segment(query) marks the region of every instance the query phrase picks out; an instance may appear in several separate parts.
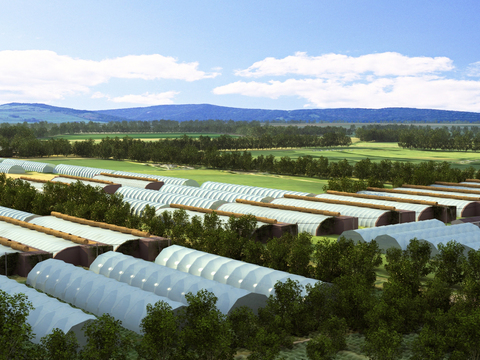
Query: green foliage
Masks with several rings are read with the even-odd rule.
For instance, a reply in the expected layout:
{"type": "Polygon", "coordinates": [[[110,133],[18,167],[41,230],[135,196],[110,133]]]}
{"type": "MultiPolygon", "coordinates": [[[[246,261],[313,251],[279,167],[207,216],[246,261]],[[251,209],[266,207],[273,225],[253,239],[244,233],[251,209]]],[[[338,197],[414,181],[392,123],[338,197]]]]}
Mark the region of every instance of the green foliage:
{"type": "Polygon", "coordinates": [[[332,345],[336,352],[346,349],[346,342],[345,338],[348,329],[346,320],[333,315],[332,317],[327,320],[320,325],[320,329],[321,333],[327,336],[331,341],[332,345]]]}
{"type": "Polygon", "coordinates": [[[33,307],[24,294],[20,293],[12,295],[0,290],[0,359],[25,359],[27,356],[25,345],[33,336],[31,326],[26,321],[29,314],[33,307]]]}
{"type": "Polygon", "coordinates": [[[104,314],[97,319],[84,325],[82,329],[84,332],[88,342],[80,352],[80,357],[85,360],[101,360],[112,359],[119,360],[126,359],[127,354],[133,345],[130,339],[122,332],[121,321],[115,319],[108,314],[104,314]]]}
{"type": "Polygon", "coordinates": [[[462,283],[461,294],[465,301],[472,306],[478,306],[480,302],[480,250],[470,250],[468,253],[467,261],[464,262],[464,278],[462,283]]]}
{"type": "Polygon", "coordinates": [[[254,346],[253,342],[255,338],[255,334],[259,331],[259,322],[258,318],[249,307],[245,306],[240,307],[236,308],[228,314],[228,320],[233,331],[234,335],[232,345],[235,349],[242,348],[251,348],[254,346]]]}
{"type": "Polygon", "coordinates": [[[41,339],[41,347],[43,348],[44,354],[45,359],[66,360],[72,360],[78,358],[77,350],[79,346],[78,342],[74,333],[72,332],[65,334],[61,329],[55,328],[50,334],[46,336],[41,339]]]}
{"type": "Polygon", "coordinates": [[[307,344],[306,350],[308,358],[312,360],[332,360],[338,351],[334,345],[331,338],[324,334],[321,334],[310,340],[307,344]]]}
{"type": "Polygon", "coordinates": [[[393,330],[385,324],[378,324],[380,325],[371,329],[366,333],[366,341],[364,350],[371,360],[397,360],[400,353],[400,348],[402,341],[402,335],[393,330]]]}
{"type": "MultiPolygon", "coordinates": [[[[360,181],[356,181],[345,176],[343,177],[334,177],[328,180],[328,184],[323,187],[324,193],[328,190],[338,191],[345,192],[356,193],[360,191],[366,190],[369,185],[365,181],[361,180],[360,181]]],[[[334,162],[330,164],[335,164],[334,162]]]]}
{"type": "Polygon", "coordinates": [[[466,260],[465,256],[463,255],[464,249],[463,245],[452,240],[445,245],[441,243],[438,244],[439,253],[434,258],[432,262],[434,267],[435,277],[446,283],[450,286],[461,283],[464,277],[463,269],[463,265],[466,260]]]}
{"type": "Polygon", "coordinates": [[[162,360],[175,359],[177,355],[177,350],[179,338],[179,333],[177,320],[170,305],[162,301],[153,304],[147,304],[147,315],[143,318],[140,326],[143,336],[141,342],[137,348],[138,354],[143,358],[147,360],[162,360]]]}

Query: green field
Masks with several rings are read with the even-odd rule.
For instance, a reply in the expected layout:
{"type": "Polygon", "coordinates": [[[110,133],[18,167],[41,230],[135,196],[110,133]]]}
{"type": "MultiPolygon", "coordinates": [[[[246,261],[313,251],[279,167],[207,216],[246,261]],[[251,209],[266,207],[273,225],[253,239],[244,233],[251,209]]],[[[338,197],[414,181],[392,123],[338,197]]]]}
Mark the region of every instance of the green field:
{"type": "Polygon", "coordinates": [[[416,163],[429,160],[438,161],[446,161],[451,162],[453,167],[464,168],[471,166],[480,169],[480,153],[473,152],[435,151],[428,151],[404,149],[399,147],[397,143],[357,142],[348,147],[342,147],[325,149],[321,148],[315,149],[290,149],[268,150],[252,150],[252,156],[273,154],[278,159],[284,156],[288,156],[292,158],[309,155],[315,158],[323,156],[330,160],[335,161],[346,159],[351,163],[367,158],[378,162],[384,159],[388,159],[392,161],[397,161],[412,162],[416,163]]]}
{"type": "MultiPolygon", "coordinates": [[[[197,139],[201,136],[208,136],[211,138],[216,138],[221,136],[223,134],[213,133],[148,133],[91,133],[87,134],[59,135],[52,137],[53,138],[62,139],[66,139],[72,141],[81,141],[91,139],[98,141],[104,138],[108,137],[113,138],[117,137],[122,138],[127,136],[133,139],[141,139],[147,141],[152,141],[162,139],[167,139],[180,138],[186,135],[189,137],[197,139]]],[[[237,135],[230,135],[233,137],[240,137],[237,135]]]]}

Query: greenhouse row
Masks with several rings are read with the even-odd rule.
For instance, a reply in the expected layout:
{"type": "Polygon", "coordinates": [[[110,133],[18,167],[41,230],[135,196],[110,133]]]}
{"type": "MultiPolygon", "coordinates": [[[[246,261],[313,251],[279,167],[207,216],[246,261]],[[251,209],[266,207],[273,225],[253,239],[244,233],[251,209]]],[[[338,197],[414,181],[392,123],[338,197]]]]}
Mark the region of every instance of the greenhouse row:
{"type": "Polygon", "coordinates": [[[31,171],[45,173],[52,173],[55,166],[55,165],[52,164],[39,162],[31,161],[20,160],[8,158],[9,159],[0,159],[0,163],[3,164],[8,164],[20,166],[22,168],[26,171],[31,171]]]}
{"type": "Polygon", "coordinates": [[[201,188],[204,189],[226,191],[236,193],[255,195],[263,197],[267,197],[278,198],[282,197],[286,194],[298,195],[307,196],[313,196],[314,194],[310,193],[293,191],[274,189],[258,187],[245,185],[240,185],[223,183],[208,181],[201,185],[201,188]]]}

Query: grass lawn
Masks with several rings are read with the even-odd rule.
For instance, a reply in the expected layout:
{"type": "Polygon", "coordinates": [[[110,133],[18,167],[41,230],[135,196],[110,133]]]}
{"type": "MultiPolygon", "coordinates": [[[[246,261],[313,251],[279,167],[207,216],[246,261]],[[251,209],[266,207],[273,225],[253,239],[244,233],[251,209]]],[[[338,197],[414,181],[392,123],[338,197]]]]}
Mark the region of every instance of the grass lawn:
{"type": "MultiPolygon", "coordinates": [[[[52,138],[62,139],[66,139],[72,141],[81,141],[89,139],[92,139],[98,142],[102,139],[108,137],[113,138],[117,137],[122,138],[127,136],[133,139],[140,139],[146,141],[153,141],[161,139],[167,139],[180,138],[186,135],[195,139],[201,136],[208,136],[212,138],[216,138],[221,136],[223,134],[213,133],[147,133],[93,133],[91,134],[83,134],[61,135],[53,136],[52,138]]],[[[237,135],[229,135],[235,137],[240,137],[237,135]]]]}

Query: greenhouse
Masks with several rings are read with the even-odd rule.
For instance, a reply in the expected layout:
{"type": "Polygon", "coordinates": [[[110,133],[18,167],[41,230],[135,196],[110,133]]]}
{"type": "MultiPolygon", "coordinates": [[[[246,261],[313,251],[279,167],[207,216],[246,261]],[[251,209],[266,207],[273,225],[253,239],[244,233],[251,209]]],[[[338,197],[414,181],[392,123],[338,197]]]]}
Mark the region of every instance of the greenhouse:
{"type": "Polygon", "coordinates": [[[138,239],[140,236],[136,236],[98,227],[90,226],[69,221],[53,216],[40,216],[42,217],[37,217],[29,221],[31,223],[74,235],[97,242],[113,246],[114,250],[126,242],[132,240],[138,239]]]}
{"type": "Polygon", "coordinates": [[[140,289],[81,268],[53,259],[48,259],[37,264],[28,275],[26,283],[36,289],[98,316],[108,313],[116,319],[122,321],[122,326],[139,334],[141,321],[146,315],[146,305],[163,301],[170,305],[175,313],[185,306],[181,303],[171,300],[140,289]]]}
{"type": "Polygon", "coordinates": [[[286,194],[305,196],[315,196],[311,193],[293,191],[274,189],[266,188],[244,185],[231,184],[208,181],[201,185],[202,190],[203,189],[218,190],[231,192],[238,193],[254,195],[265,197],[281,198],[286,194]]]}
{"type": "Polygon", "coordinates": [[[388,234],[386,235],[401,233],[405,232],[425,230],[429,229],[438,228],[445,228],[446,225],[440,220],[433,219],[418,222],[414,222],[399,224],[388,225],[379,227],[367,228],[346,231],[341,234],[338,238],[345,237],[346,239],[350,239],[356,242],[369,242],[373,240],[378,236],[388,234]]]}
{"type": "Polygon", "coordinates": [[[189,293],[195,294],[200,290],[204,289],[214,294],[217,298],[216,307],[224,314],[228,314],[234,309],[241,306],[246,306],[256,312],[259,307],[264,307],[266,303],[267,297],[260,294],[255,294],[245,290],[237,288],[183,272],[150,262],[114,252],[108,252],[99,256],[90,266],[90,270],[94,272],[138,288],[147,291],[152,292],[159,296],[163,296],[175,301],[188,305],[185,295],[189,293]]]}
{"type": "Polygon", "coordinates": [[[295,199],[287,198],[279,198],[281,199],[276,199],[271,202],[272,204],[276,204],[322,210],[338,212],[345,216],[358,217],[358,225],[362,227],[373,227],[388,224],[390,223],[390,210],[384,210],[336,204],[325,203],[319,202],[295,199]]]}
{"type": "Polygon", "coordinates": [[[5,158],[7,159],[3,159],[2,163],[5,164],[11,164],[21,166],[27,161],[23,160],[9,158],[5,158]]]}
{"type": "Polygon", "coordinates": [[[34,214],[22,211],[0,206],[0,216],[10,217],[15,219],[24,221],[28,221],[33,218],[40,216],[34,214]]]}
{"type": "Polygon", "coordinates": [[[1,163],[0,164],[0,173],[13,174],[23,174],[26,172],[25,171],[21,166],[3,162],[1,163]]]}
{"type": "Polygon", "coordinates": [[[169,204],[163,204],[156,202],[134,199],[125,197],[124,196],[123,201],[129,204],[130,204],[131,209],[131,213],[134,215],[140,216],[147,205],[151,206],[155,209],[155,213],[158,217],[163,211],[162,209],[168,208],[169,204]]]}
{"type": "Polygon", "coordinates": [[[378,235],[375,239],[381,249],[386,250],[392,247],[398,248],[404,250],[406,249],[411,239],[415,238],[418,240],[429,242],[432,246],[432,256],[438,252],[436,247],[440,241],[446,244],[449,240],[454,240],[463,245],[463,239],[472,238],[480,240],[480,228],[470,223],[465,224],[463,224],[441,227],[422,229],[397,233],[388,233],[384,235],[378,235]],[[438,238],[442,238],[442,240],[437,240],[438,238]]]}
{"type": "Polygon", "coordinates": [[[59,164],[54,167],[53,174],[59,174],[75,176],[88,178],[92,178],[96,175],[102,173],[112,173],[115,171],[113,170],[87,167],[63,164],[59,164]]]}
{"type": "Polygon", "coordinates": [[[95,316],[86,314],[82,311],[39,292],[5,276],[0,276],[0,289],[10,295],[22,293],[26,295],[30,303],[31,301],[33,308],[25,321],[32,327],[32,331],[34,335],[32,342],[38,344],[40,343],[40,339],[51,333],[54,328],[58,328],[65,333],[74,333],[82,347],[86,342],[82,329],[85,324],[96,319],[95,316]]]}
{"type": "Polygon", "coordinates": [[[144,189],[159,190],[162,186],[164,182],[158,181],[153,182],[146,179],[145,180],[133,179],[118,177],[102,175],[95,175],[93,179],[107,181],[111,181],[118,184],[125,186],[144,189]]]}
{"type": "Polygon", "coordinates": [[[195,181],[196,180],[171,177],[162,176],[150,174],[138,173],[119,171],[113,171],[115,172],[111,172],[115,175],[122,175],[138,177],[149,178],[155,179],[159,181],[161,181],[166,184],[180,185],[185,186],[192,186],[197,187],[200,185],[195,181]]]}
{"type": "Polygon", "coordinates": [[[128,187],[120,187],[115,193],[120,194],[127,198],[129,198],[161,203],[162,204],[179,204],[199,207],[211,209],[217,209],[221,205],[225,203],[225,201],[219,200],[206,199],[198,197],[189,196],[177,194],[171,194],[158,191],[143,189],[128,187]]]}
{"type": "Polygon", "coordinates": [[[274,198],[254,195],[236,193],[227,191],[213,190],[187,186],[182,186],[166,184],[160,190],[160,192],[168,193],[172,193],[205,198],[219,200],[223,200],[227,202],[234,202],[238,199],[244,199],[253,201],[264,202],[270,202],[274,198]]]}
{"type": "MultiPolygon", "coordinates": [[[[207,279],[215,281],[252,292],[269,296],[275,293],[274,286],[278,281],[284,282],[288,279],[294,280],[298,280],[299,284],[305,287],[308,284],[313,286],[320,281],[288,273],[236,260],[175,245],[172,245],[162,250],[156,259],[155,263],[174,269],[207,279]]],[[[307,294],[304,288],[303,294],[307,294]]]]}
{"type": "Polygon", "coordinates": [[[289,224],[298,224],[298,232],[306,232],[314,236],[320,235],[322,228],[322,223],[326,222],[324,226],[330,221],[334,221],[333,217],[317,214],[306,213],[288,210],[283,210],[237,203],[227,203],[220,206],[218,210],[243,214],[250,214],[256,216],[268,218],[277,220],[277,221],[289,224]]]}
{"type": "MultiPolygon", "coordinates": [[[[434,201],[445,206],[456,206],[456,217],[462,217],[475,216],[477,213],[477,209],[478,205],[475,201],[475,199],[470,200],[459,200],[452,198],[437,197],[428,195],[423,196],[423,195],[410,194],[410,192],[434,194],[434,192],[425,190],[413,189],[407,189],[397,188],[393,190],[399,190],[404,191],[409,193],[395,193],[376,191],[359,191],[358,194],[364,194],[409,199],[429,201],[434,201]]],[[[444,192],[438,192],[439,195],[448,195],[448,193],[444,192]]],[[[468,194],[462,194],[462,197],[469,197],[468,194]]],[[[456,193],[449,194],[458,196],[460,194],[456,193]]]]}
{"type": "Polygon", "coordinates": [[[56,165],[46,163],[31,161],[20,160],[12,159],[6,159],[2,162],[5,164],[7,163],[16,165],[20,166],[26,171],[31,171],[45,173],[52,173],[55,166],[56,165]]]}

